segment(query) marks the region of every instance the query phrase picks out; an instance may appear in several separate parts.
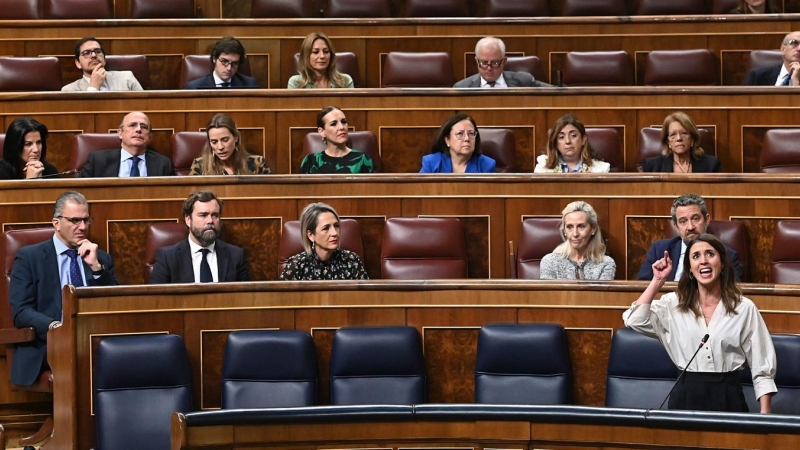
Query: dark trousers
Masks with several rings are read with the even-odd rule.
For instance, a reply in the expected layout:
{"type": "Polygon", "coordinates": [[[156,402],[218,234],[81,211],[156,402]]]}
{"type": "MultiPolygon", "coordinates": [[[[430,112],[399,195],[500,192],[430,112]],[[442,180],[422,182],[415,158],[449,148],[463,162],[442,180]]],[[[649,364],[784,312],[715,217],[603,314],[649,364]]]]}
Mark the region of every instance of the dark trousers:
{"type": "Polygon", "coordinates": [[[669,409],[738,412],[749,412],[743,393],[739,371],[722,373],[700,372],[687,372],[676,387],[669,400],[669,409]]]}

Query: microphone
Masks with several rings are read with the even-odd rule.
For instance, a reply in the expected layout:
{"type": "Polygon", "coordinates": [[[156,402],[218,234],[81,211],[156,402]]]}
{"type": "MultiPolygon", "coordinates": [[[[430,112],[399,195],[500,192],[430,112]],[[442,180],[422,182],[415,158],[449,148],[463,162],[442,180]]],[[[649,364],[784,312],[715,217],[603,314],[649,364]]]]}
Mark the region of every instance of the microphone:
{"type": "Polygon", "coordinates": [[[673,391],[684,375],[689,366],[699,352],[699,351],[706,343],[709,338],[709,334],[705,334],[701,341],[699,346],[685,366],[678,377],[667,395],[662,402],[658,409],[661,409],[673,391]]]}
{"type": "Polygon", "coordinates": [[[44,175],[39,178],[48,178],[59,177],[65,175],[69,175],[78,173],[78,170],[72,169],[74,170],[70,170],[54,174],[44,175]]]}

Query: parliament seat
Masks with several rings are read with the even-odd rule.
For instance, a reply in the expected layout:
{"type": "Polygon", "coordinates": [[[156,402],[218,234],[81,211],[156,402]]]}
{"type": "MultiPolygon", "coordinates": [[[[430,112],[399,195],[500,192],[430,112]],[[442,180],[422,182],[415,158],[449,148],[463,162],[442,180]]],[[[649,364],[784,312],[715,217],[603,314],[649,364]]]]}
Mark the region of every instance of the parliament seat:
{"type": "Polygon", "coordinates": [[[776,222],[770,261],[771,272],[770,275],[770,282],[777,284],[800,284],[800,220],[780,220],[776,222]]]}
{"type": "Polygon", "coordinates": [[[768,130],[764,135],[760,159],[760,172],[765,173],[796,173],[800,172],[800,158],[798,158],[800,147],[800,128],[779,128],[768,130]]]}
{"type": "Polygon", "coordinates": [[[610,172],[624,172],[623,148],[620,142],[620,137],[617,129],[609,127],[595,127],[586,129],[587,138],[598,159],[602,160],[610,164],[610,172]]]}
{"type": "Polygon", "coordinates": [[[507,60],[504,68],[508,71],[517,71],[526,72],[532,75],[537,80],[544,81],[544,70],[538,56],[532,55],[528,56],[507,56],[507,60]]]}
{"type": "Polygon", "coordinates": [[[189,175],[192,164],[194,160],[202,155],[202,151],[208,140],[206,132],[197,131],[186,131],[175,133],[171,136],[173,153],[172,154],[172,161],[177,175],[189,175]]]}
{"type": "Polygon", "coordinates": [[[78,19],[113,19],[113,10],[112,6],[113,0],[42,0],[42,7],[44,18],[51,20],[78,19]]]}
{"type": "Polygon", "coordinates": [[[327,6],[325,10],[325,17],[336,18],[387,18],[392,16],[390,4],[389,0],[328,0],[327,6]]]}
{"type": "Polygon", "coordinates": [[[742,270],[742,281],[749,281],[749,257],[748,242],[746,228],[742,222],[737,220],[710,220],[707,231],[715,236],[725,245],[731,248],[737,252],[742,270]]]}
{"type": "Polygon", "coordinates": [[[718,84],[719,73],[716,67],[715,58],[711,51],[707,49],[690,49],[686,50],[658,50],[650,51],[646,56],[644,72],[644,84],[648,86],[709,86],[718,84]]]}
{"type": "Polygon", "coordinates": [[[386,56],[383,65],[381,87],[414,88],[453,87],[454,82],[450,55],[445,52],[389,52],[386,56]]]}
{"type": "Polygon", "coordinates": [[[195,18],[194,0],[129,0],[129,17],[133,19],[154,19],[177,18],[195,18]]]}
{"type": "Polygon", "coordinates": [[[393,405],[414,405],[426,402],[426,372],[420,336],[417,328],[406,326],[393,327],[342,327],[334,334],[331,349],[330,372],[330,405],[361,405],[370,404],[393,405]]]}
{"type": "Polygon", "coordinates": [[[38,20],[43,19],[40,7],[39,0],[4,0],[2,7],[0,9],[0,20],[38,20]]]}
{"type": "MultiPolygon", "coordinates": [[[[197,78],[203,77],[211,73],[215,69],[208,54],[204,55],[195,55],[185,55],[182,62],[179,85],[182,90],[185,87],[186,83],[197,78]]],[[[250,76],[250,68],[249,63],[246,58],[244,63],[240,65],[238,73],[245,75],[250,76]]]]}
{"type": "Polygon", "coordinates": [[[183,220],[178,222],[158,222],[150,223],[147,227],[145,242],[145,253],[144,276],[145,283],[149,283],[150,274],[152,273],[158,249],[175,244],[181,240],[187,238],[189,231],[183,220]]]}
{"type": "Polygon", "coordinates": [[[231,332],[228,337],[225,348],[222,370],[222,409],[284,408],[289,407],[314,406],[317,404],[317,371],[314,344],[310,335],[306,331],[292,330],[244,330],[231,332]]]}
{"type": "MultiPolygon", "coordinates": [[[[349,75],[353,80],[354,87],[357,88],[364,87],[360,75],[357,55],[351,52],[336,52],[336,65],[339,72],[349,75]]],[[[294,69],[295,73],[299,73],[300,61],[299,63],[300,54],[295,52],[294,59],[294,69]]]]}
{"type": "Polygon", "coordinates": [[[518,240],[518,245],[516,255],[511,251],[510,256],[510,266],[512,270],[511,278],[528,279],[539,279],[541,259],[552,251],[563,242],[562,234],[559,226],[561,221],[561,217],[531,217],[523,220],[518,240]]]}
{"type": "Polygon", "coordinates": [[[679,15],[701,15],[706,13],[705,9],[705,5],[703,1],[693,0],[671,0],[667,1],[661,0],[638,0],[638,6],[637,15],[664,15],[668,16],[679,15]]]}
{"type": "Polygon", "coordinates": [[[623,16],[627,15],[625,0],[563,0],[562,5],[561,16],[623,16]]]}
{"type": "Polygon", "coordinates": [[[478,337],[477,352],[475,368],[475,403],[486,404],[550,405],[570,404],[572,382],[571,367],[565,330],[561,324],[539,323],[537,324],[488,324],[481,328],[478,337]]]}
{"type": "Polygon", "coordinates": [[[252,0],[251,9],[251,18],[304,18],[309,17],[310,4],[309,0],[252,0]]]}
{"type": "Polygon", "coordinates": [[[679,374],[679,370],[672,362],[663,346],[657,339],[648,337],[628,328],[622,328],[615,331],[612,339],[607,374],[606,407],[657,409],[668,394],[679,374]]]}
{"type": "MultiPolygon", "coordinates": [[[[353,131],[348,133],[347,146],[352,149],[360,151],[367,154],[372,158],[374,172],[381,172],[382,168],[381,156],[376,137],[371,131],[353,131]]],[[[325,146],[322,141],[322,136],[317,132],[310,132],[304,137],[303,148],[303,156],[321,152],[325,150],[325,146]]]]}
{"type": "MultiPolygon", "coordinates": [[[[278,273],[281,273],[291,257],[305,251],[302,243],[300,225],[298,219],[284,222],[278,250],[279,256],[278,269],[278,273]]],[[[365,256],[360,225],[357,220],[351,219],[340,219],[340,248],[355,252],[364,263],[365,256]]]]}
{"type": "MultiPolygon", "coordinates": [[[[645,159],[661,155],[662,150],[661,143],[661,133],[662,127],[646,127],[641,129],[639,134],[636,159],[637,170],[641,172],[643,163],[645,159]]],[[[716,155],[715,133],[715,127],[703,127],[697,126],[700,137],[700,145],[706,155],[716,155]]]]}
{"type": "Polygon", "coordinates": [[[381,252],[381,270],[383,279],[414,279],[419,280],[468,278],[468,262],[464,231],[460,222],[454,218],[390,218],[385,222],[381,252]]]}
{"type": "Polygon", "coordinates": [[[481,153],[495,160],[497,173],[512,173],[517,171],[516,158],[516,139],[512,130],[504,128],[492,128],[484,127],[478,129],[481,142],[481,153]]]}
{"type": "MultiPolygon", "coordinates": [[[[775,414],[800,415],[800,336],[787,334],[772,334],[771,336],[776,353],[777,367],[775,381],[778,392],[771,400],[771,412],[775,414]]],[[[742,382],[744,393],[750,412],[755,413],[760,412],[760,405],[755,397],[752,381],[752,372],[746,368],[742,372],[742,382]]]]}
{"type": "Polygon", "coordinates": [[[732,9],[737,8],[738,4],[738,0],[713,0],[712,9],[712,14],[728,14],[732,9]]]}
{"type": "Polygon", "coordinates": [[[108,70],[123,71],[131,71],[145,90],[152,89],[152,83],[146,55],[106,55],[106,67],[108,70]]]}
{"type": "Polygon", "coordinates": [[[116,148],[120,147],[120,139],[117,133],[81,133],[73,136],[73,143],[69,169],[79,171],[85,166],[89,153],[95,151],[116,148]]]}
{"type": "Polygon", "coordinates": [[[61,69],[57,58],[53,57],[0,57],[0,92],[52,91],[60,91],[63,85],[61,77],[61,69]]]}
{"type": "Polygon", "coordinates": [[[561,80],[563,86],[634,86],[634,73],[630,58],[626,51],[596,51],[594,52],[568,52],[565,57],[561,80]]]}
{"type": "Polygon", "coordinates": [[[180,336],[172,334],[145,334],[141,335],[112,336],[101,339],[94,354],[93,390],[96,436],[96,450],[170,450],[170,418],[173,412],[190,412],[192,407],[191,371],[184,341],[180,336]]]}
{"type": "Polygon", "coordinates": [[[406,0],[405,5],[405,17],[466,17],[470,16],[469,3],[465,0],[406,0]]]}
{"type": "Polygon", "coordinates": [[[784,62],[783,56],[780,50],[752,50],[749,55],[748,62],[748,71],[754,68],[762,67],[781,66],[784,62]]]}
{"type": "Polygon", "coordinates": [[[547,17],[551,15],[549,4],[548,0],[487,0],[486,5],[485,16],[490,17],[547,17]]]}

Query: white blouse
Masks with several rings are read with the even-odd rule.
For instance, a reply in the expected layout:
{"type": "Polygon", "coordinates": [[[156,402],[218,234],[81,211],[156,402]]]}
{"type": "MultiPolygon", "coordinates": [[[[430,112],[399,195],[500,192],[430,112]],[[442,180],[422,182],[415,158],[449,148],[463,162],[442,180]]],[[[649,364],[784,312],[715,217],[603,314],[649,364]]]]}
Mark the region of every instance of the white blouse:
{"type": "Polygon", "coordinates": [[[625,325],[644,335],[657,338],[664,346],[670,358],[681,371],[697,349],[704,335],[709,334],[708,340],[687,370],[693,372],[729,372],[741,369],[747,364],[751,369],[756,399],[765,394],[778,392],[774,380],[776,372],[776,357],[774,347],[766,325],[755,304],[744,296],[735,310],[738,314],[732,315],[726,314],[724,305],[719,302],[707,326],[702,316],[696,318],[693,312],[682,312],[677,309],[678,298],[676,293],[669,293],[647,305],[634,305],[623,314],[625,325]]]}

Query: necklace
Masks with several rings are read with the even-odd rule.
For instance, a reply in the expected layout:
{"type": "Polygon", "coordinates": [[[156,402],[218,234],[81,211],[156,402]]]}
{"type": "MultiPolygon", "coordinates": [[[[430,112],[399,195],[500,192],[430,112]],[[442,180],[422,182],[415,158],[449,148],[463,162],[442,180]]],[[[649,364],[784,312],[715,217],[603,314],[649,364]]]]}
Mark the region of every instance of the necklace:
{"type": "Polygon", "coordinates": [[[674,160],[673,165],[682,173],[691,173],[691,164],[689,163],[688,162],[685,166],[681,164],[676,160],[674,160]],[[685,169],[683,168],[686,167],[685,169]]]}

